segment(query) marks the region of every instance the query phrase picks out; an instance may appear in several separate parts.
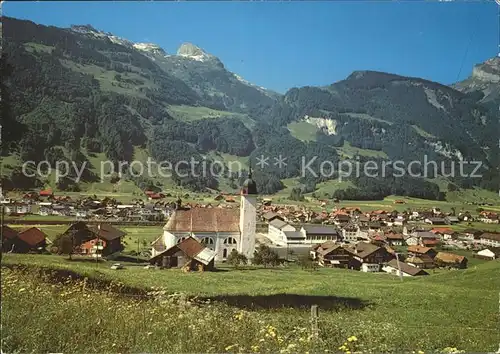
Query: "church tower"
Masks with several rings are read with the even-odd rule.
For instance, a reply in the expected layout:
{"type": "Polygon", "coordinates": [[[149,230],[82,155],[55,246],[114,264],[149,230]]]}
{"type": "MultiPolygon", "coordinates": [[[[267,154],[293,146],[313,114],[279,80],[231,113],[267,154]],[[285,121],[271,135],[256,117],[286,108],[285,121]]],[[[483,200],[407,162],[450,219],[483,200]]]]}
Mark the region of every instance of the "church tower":
{"type": "Polygon", "coordinates": [[[250,168],[248,177],[241,189],[240,214],[240,228],[241,238],[239,244],[238,251],[249,259],[253,258],[255,248],[256,228],[257,206],[257,187],[255,182],[252,178],[252,173],[250,168]]]}

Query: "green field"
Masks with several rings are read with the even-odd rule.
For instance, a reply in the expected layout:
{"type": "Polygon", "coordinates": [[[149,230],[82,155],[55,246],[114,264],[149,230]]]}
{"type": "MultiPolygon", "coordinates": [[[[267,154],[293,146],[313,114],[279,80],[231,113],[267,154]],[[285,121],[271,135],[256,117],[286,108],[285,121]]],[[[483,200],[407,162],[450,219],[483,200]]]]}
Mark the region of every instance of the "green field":
{"type": "Polygon", "coordinates": [[[296,121],[298,122],[293,122],[287,125],[287,127],[293,137],[302,141],[316,141],[317,137],[318,127],[311,123],[304,121],[296,121]]]}
{"type": "Polygon", "coordinates": [[[485,262],[466,270],[445,271],[425,277],[400,279],[386,274],[368,274],[349,270],[322,269],[311,272],[293,266],[273,269],[252,268],[237,270],[223,267],[220,272],[184,273],[178,270],[145,269],[141,266],[128,264],[120,271],[111,270],[108,263],[69,261],[64,257],[8,254],[2,258],[2,303],[3,347],[5,351],[96,352],[167,352],[325,352],[338,352],[338,348],[351,336],[350,350],[355,343],[363,352],[407,352],[416,351],[433,352],[452,347],[471,352],[497,351],[500,335],[498,329],[498,291],[500,287],[500,261],[485,262]],[[147,301],[131,296],[115,296],[109,283],[119,283],[139,291],[153,287],[169,293],[177,293],[211,299],[210,304],[197,306],[175,303],[171,299],[158,302],[147,301]],[[65,278],[65,286],[52,285],[40,279],[40,268],[51,269],[52,279],[66,269],[85,276],[90,284],[98,281],[108,292],[96,291],[65,278]],[[319,339],[310,338],[309,306],[319,304],[319,339]],[[33,270],[13,271],[4,267],[18,264],[33,270]],[[36,296],[44,301],[33,301],[36,296]],[[64,326],[53,326],[64,321],[64,326]]]}
{"type": "Polygon", "coordinates": [[[255,124],[255,122],[245,114],[223,111],[215,110],[210,108],[204,107],[195,107],[183,105],[172,105],[167,108],[168,113],[176,119],[184,121],[190,121],[204,119],[215,119],[227,117],[233,117],[240,120],[247,128],[252,129],[255,124]]]}

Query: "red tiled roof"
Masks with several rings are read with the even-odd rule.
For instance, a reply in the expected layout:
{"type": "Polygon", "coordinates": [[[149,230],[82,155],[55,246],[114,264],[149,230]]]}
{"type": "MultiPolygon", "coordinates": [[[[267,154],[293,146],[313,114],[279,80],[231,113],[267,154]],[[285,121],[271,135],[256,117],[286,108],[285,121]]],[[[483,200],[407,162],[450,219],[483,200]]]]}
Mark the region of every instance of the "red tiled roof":
{"type": "Polygon", "coordinates": [[[430,231],[433,233],[449,234],[454,233],[452,232],[454,231],[449,228],[434,228],[430,231]]]}
{"type": "Polygon", "coordinates": [[[167,223],[164,228],[165,231],[178,232],[239,232],[239,209],[207,208],[193,208],[188,210],[176,210],[167,223]]]}
{"type": "Polygon", "coordinates": [[[32,247],[35,247],[41,243],[46,239],[46,234],[44,233],[39,229],[35,227],[33,227],[19,233],[19,239],[20,239],[27,244],[32,247]]]}
{"type": "Polygon", "coordinates": [[[40,191],[39,195],[42,196],[48,196],[53,195],[53,193],[51,189],[46,189],[48,190],[44,190],[40,191]]]}

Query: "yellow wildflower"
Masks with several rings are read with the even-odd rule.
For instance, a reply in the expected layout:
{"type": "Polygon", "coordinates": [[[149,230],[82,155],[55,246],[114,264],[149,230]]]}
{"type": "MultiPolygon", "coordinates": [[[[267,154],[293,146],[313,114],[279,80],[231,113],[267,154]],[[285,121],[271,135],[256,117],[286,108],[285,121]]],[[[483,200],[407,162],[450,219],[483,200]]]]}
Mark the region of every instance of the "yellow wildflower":
{"type": "Polygon", "coordinates": [[[357,341],[357,337],[356,336],[352,336],[347,339],[350,343],[351,342],[357,341]]]}
{"type": "Polygon", "coordinates": [[[251,348],[252,352],[257,353],[259,350],[259,346],[255,345],[251,346],[251,348]]]}
{"type": "Polygon", "coordinates": [[[425,354],[423,351],[419,350],[418,353],[419,354],[425,354]]]}

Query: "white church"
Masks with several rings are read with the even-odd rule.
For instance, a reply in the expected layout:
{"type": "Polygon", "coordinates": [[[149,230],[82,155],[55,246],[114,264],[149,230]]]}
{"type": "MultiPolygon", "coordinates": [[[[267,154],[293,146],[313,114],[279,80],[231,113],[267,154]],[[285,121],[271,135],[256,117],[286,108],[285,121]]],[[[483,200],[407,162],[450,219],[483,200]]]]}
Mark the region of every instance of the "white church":
{"type": "Polygon", "coordinates": [[[152,257],[174,246],[188,237],[193,237],[210,249],[215,252],[215,261],[224,261],[234,248],[249,259],[253,258],[255,247],[257,208],[257,188],[250,171],[248,178],[244,183],[241,190],[241,199],[239,209],[210,208],[199,208],[183,209],[179,200],[176,209],[163,229],[163,234],[153,244],[152,257]]]}

